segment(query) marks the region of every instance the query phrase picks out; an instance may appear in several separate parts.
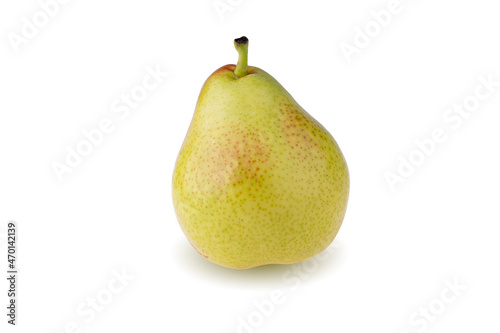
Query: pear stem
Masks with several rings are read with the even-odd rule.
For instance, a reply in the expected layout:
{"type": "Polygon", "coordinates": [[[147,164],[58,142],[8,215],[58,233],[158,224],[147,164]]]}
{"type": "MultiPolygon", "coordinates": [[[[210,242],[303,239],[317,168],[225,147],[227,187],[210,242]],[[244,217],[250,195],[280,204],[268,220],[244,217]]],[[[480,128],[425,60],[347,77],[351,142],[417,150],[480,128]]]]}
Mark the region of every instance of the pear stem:
{"type": "Polygon", "coordinates": [[[235,47],[238,52],[239,56],[237,65],[234,71],[235,76],[238,78],[248,75],[248,38],[244,36],[234,40],[234,45],[235,47]]]}

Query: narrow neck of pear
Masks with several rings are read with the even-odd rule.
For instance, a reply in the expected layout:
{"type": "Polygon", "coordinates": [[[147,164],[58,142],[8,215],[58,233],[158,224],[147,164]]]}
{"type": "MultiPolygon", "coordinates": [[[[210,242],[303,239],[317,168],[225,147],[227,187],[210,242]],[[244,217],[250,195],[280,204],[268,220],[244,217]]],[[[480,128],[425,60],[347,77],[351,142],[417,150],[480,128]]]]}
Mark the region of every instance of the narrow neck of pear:
{"type": "Polygon", "coordinates": [[[238,60],[237,66],[235,68],[234,73],[237,79],[247,75],[248,73],[248,40],[246,37],[242,37],[234,40],[234,45],[239,55],[238,60]]]}

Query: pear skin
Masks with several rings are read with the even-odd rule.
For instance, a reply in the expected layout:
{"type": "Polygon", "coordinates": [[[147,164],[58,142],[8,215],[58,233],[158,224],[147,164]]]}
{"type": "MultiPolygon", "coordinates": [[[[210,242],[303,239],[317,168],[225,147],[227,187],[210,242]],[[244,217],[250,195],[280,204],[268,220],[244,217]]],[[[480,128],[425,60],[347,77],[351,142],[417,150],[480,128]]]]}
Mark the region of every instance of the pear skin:
{"type": "Polygon", "coordinates": [[[300,106],[284,88],[271,75],[256,67],[247,66],[248,40],[243,37],[234,41],[240,55],[238,65],[226,65],[216,70],[206,81],[202,87],[192,120],[175,165],[172,188],[174,208],[180,225],[188,240],[199,253],[214,263],[231,268],[242,269],[269,264],[290,264],[305,260],[319,253],[329,246],[339,231],[346,211],[349,191],[349,176],[347,164],[339,147],[330,133],[300,106]]]}

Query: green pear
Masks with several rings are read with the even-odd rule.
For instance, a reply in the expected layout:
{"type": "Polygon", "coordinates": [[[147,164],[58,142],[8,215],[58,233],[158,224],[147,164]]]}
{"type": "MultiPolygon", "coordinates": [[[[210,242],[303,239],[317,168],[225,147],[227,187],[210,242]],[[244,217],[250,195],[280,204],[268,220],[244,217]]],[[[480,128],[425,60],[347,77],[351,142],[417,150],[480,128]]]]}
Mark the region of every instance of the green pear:
{"type": "Polygon", "coordinates": [[[192,120],[175,165],[172,188],[174,208],[180,225],[188,240],[199,253],[214,263],[231,268],[242,269],[268,264],[291,264],[310,258],[328,247],[338,233],[346,211],[349,189],[349,177],[347,165],[339,146],[329,132],[300,106],[284,88],[270,75],[261,69],[247,66],[248,39],[242,36],[233,42],[239,54],[238,65],[226,65],[216,70],[206,81],[202,87],[192,120]]]}

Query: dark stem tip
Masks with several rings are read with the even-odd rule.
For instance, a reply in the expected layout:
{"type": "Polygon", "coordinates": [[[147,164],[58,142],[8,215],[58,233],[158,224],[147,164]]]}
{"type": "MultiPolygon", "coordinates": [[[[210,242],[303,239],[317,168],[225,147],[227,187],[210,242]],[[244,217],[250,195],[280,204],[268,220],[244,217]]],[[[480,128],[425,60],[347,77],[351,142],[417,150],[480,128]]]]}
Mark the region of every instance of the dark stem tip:
{"type": "Polygon", "coordinates": [[[236,42],[234,43],[241,44],[247,44],[248,42],[248,38],[244,36],[241,37],[234,40],[236,42]]]}

